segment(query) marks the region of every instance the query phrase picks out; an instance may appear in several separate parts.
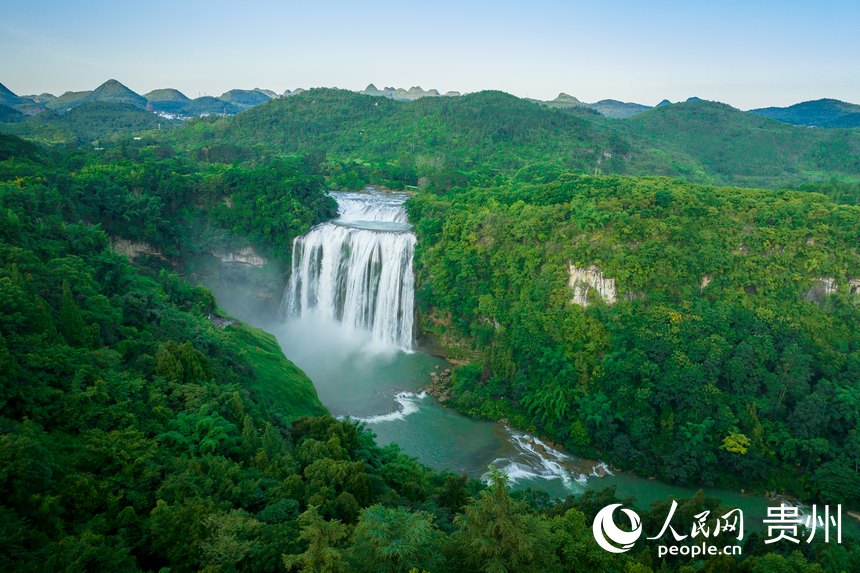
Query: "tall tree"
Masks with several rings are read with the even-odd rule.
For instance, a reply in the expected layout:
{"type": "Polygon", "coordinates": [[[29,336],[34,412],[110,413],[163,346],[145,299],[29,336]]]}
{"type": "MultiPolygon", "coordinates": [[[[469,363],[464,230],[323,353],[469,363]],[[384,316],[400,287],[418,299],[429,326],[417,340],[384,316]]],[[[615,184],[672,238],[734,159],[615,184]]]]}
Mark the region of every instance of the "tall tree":
{"type": "Polygon", "coordinates": [[[512,499],[508,492],[507,476],[492,466],[490,476],[490,489],[482,492],[479,498],[466,506],[463,513],[454,519],[459,531],[455,533],[455,541],[462,560],[467,564],[470,570],[491,573],[524,572],[544,572],[559,566],[550,543],[550,529],[546,519],[530,513],[526,503],[512,499]]]}
{"type": "Polygon", "coordinates": [[[355,538],[352,550],[360,563],[369,566],[366,571],[384,571],[390,573],[408,571],[413,568],[426,568],[430,570],[436,570],[440,564],[438,551],[441,535],[434,526],[430,516],[422,512],[413,513],[403,508],[388,508],[378,504],[362,511],[358,524],[355,529],[355,538]]]}
{"type": "Polygon", "coordinates": [[[347,570],[342,551],[334,546],[347,535],[346,527],[338,520],[325,521],[320,514],[317,507],[312,505],[298,517],[301,528],[300,537],[307,545],[307,550],[300,554],[283,555],[284,565],[290,570],[297,570],[303,573],[339,573],[347,570]]]}

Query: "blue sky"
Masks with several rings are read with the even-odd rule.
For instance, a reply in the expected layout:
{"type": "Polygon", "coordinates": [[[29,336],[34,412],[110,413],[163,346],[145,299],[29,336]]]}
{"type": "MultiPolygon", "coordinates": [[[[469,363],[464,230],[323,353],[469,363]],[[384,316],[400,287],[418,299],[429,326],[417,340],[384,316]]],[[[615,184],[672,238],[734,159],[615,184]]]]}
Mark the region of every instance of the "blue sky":
{"type": "Polygon", "coordinates": [[[18,94],[88,90],[113,77],[140,93],[163,87],[176,87],[192,97],[220,94],[228,89],[259,87],[276,90],[321,86],[363,89],[366,85],[433,88],[466,92],[497,88],[519,96],[549,99],[564,91],[585,101],[613,98],[654,105],[664,98],[675,101],[693,96],[722,101],[744,109],[829,97],[860,103],[860,0],[769,0],[529,2],[354,2],[174,1],[119,2],[47,0],[39,3],[17,2],[5,5],[0,20],[0,81],[18,94]]]}

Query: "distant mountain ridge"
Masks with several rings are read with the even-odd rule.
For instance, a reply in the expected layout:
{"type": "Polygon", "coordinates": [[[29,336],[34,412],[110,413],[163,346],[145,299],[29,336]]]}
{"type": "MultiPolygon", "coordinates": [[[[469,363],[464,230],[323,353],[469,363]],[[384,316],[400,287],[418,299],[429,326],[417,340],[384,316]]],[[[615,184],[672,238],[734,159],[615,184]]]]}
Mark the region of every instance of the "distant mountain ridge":
{"type": "Polygon", "coordinates": [[[167,88],[154,90],[144,95],[148,102],[147,109],[166,114],[181,114],[186,105],[192,100],[177,89],[167,88]]]}
{"type": "MultiPolygon", "coordinates": [[[[59,96],[45,93],[37,96],[19,96],[0,83],[0,104],[28,115],[32,115],[46,111],[52,111],[64,114],[85,103],[99,103],[122,104],[172,117],[180,118],[207,115],[215,115],[234,114],[245,109],[264,103],[279,96],[273,91],[257,88],[251,90],[235,89],[227,91],[219,97],[203,96],[192,100],[178,90],[171,88],[156,89],[144,95],[140,95],[115,79],[110,79],[92,91],[66,92],[59,96]]],[[[3,117],[14,117],[7,113],[3,117]]]]}
{"type": "Polygon", "coordinates": [[[87,100],[92,93],[92,91],[84,91],[78,92],[68,91],[47,102],[45,106],[47,109],[57,111],[68,111],[74,107],[83,103],[87,100]]]}
{"type": "MultiPolygon", "coordinates": [[[[587,103],[582,101],[575,97],[562,92],[554,100],[548,101],[533,100],[549,107],[563,108],[581,108],[594,110],[601,115],[615,119],[626,119],[655,108],[673,104],[667,99],[662,100],[657,106],[650,106],[633,102],[625,102],[613,99],[606,99],[593,103],[587,103]]],[[[685,102],[704,101],[700,98],[694,96],[687,99],[685,102]]]]}
{"type": "Polygon", "coordinates": [[[184,94],[178,90],[171,88],[152,90],[143,96],[150,102],[165,102],[170,101],[187,102],[191,100],[184,94]]]}
{"type": "Polygon", "coordinates": [[[263,90],[257,89],[250,90],[236,89],[228,91],[221,95],[219,99],[244,109],[256,106],[271,100],[273,96],[263,90]]]}
{"type": "Polygon", "coordinates": [[[110,79],[94,90],[87,99],[88,102],[119,103],[132,105],[136,107],[145,108],[147,103],[147,99],[133,91],[115,79],[110,79]]]}
{"type": "Polygon", "coordinates": [[[577,98],[566,93],[562,92],[553,100],[549,101],[532,100],[549,107],[565,109],[574,109],[576,108],[592,110],[604,116],[617,119],[625,119],[651,109],[651,106],[636,103],[624,102],[618,100],[608,99],[593,103],[587,103],[582,101],[577,98]]]}
{"type": "Polygon", "coordinates": [[[653,108],[649,106],[632,102],[623,102],[612,99],[605,99],[589,105],[604,116],[620,119],[628,118],[653,108]]]}
{"type": "MultiPolygon", "coordinates": [[[[564,108],[574,108],[591,109],[605,116],[619,119],[623,119],[648,110],[650,106],[634,103],[628,103],[609,99],[591,104],[583,102],[577,98],[562,92],[552,101],[531,100],[549,107],[564,108]]],[[[449,91],[443,94],[436,89],[424,90],[419,86],[415,86],[408,89],[391,87],[377,88],[372,82],[365,89],[357,92],[361,94],[392,99],[396,101],[412,101],[425,97],[454,97],[463,95],[457,91],[449,91]]]]}
{"type": "Polygon", "coordinates": [[[23,99],[15,94],[10,90],[4,86],[5,85],[0,84],[0,105],[3,105],[11,107],[19,105],[25,102],[23,99]]]}
{"type": "Polygon", "coordinates": [[[786,107],[769,107],[749,110],[753,113],[795,125],[815,127],[841,128],[860,127],[860,105],[850,103],[834,99],[820,99],[811,101],[803,102],[786,107]]]}
{"type": "MultiPolygon", "coordinates": [[[[366,95],[381,97],[386,97],[398,101],[413,101],[425,97],[439,97],[443,95],[436,89],[424,90],[419,86],[414,86],[408,89],[389,87],[385,87],[381,90],[371,83],[364,90],[357,92],[366,95]]],[[[449,97],[462,95],[457,91],[448,91],[444,95],[449,97]]]]}
{"type": "MultiPolygon", "coordinates": [[[[116,80],[111,79],[91,91],[68,91],[57,97],[47,93],[29,96],[19,96],[0,83],[0,104],[26,115],[34,115],[49,109],[61,114],[87,102],[117,103],[130,105],[168,117],[180,119],[208,115],[231,115],[282,97],[290,97],[307,91],[302,88],[287,90],[282,94],[262,88],[228,90],[219,97],[205,96],[192,99],[174,88],[155,89],[142,96],[116,80]]],[[[860,105],[833,99],[822,99],[797,104],[787,107],[769,107],[749,110],[754,114],[794,125],[829,128],[849,128],[860,127],[860,105]]],[[[554,99],[548,101],[524,98],[544,106],[576,112],[595,113],[614,119],[627,119],[652,109],[674,104],[666,98],[655,106],[610,99],[589,103],[563,92],[554,99]]],[[[449,91],[443,94],[437,89],[426,90],[418,86],[403,88],[388,87],[378,88],[372,83],[356,93],[404,102],[414,101],[426,97],[461,97],[461,92],[449,91]]],[[[697,97],[689,97],[686,102],[703,101],[697,97]]],[[[3,117],[18,118],[15,114],[5,113],[3,117]]]]}

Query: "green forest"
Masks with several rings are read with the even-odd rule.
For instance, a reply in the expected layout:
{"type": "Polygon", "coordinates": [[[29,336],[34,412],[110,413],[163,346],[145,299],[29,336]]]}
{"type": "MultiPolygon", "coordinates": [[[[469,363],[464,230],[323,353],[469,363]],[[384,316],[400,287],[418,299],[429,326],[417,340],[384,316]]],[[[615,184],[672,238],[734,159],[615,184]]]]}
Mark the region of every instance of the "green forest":
{"type": "Polygon", "coordinates": [[[860,350],[859,295],[849,281],[860,268],[860,211],[812,193],[703,187],[660,178],[628,178],[562,174],[554,182],[533,184],[525,176],[505,187],[420,195],[410,200],[410,215],[419,237],[419,302],[428,319],[425,325],[478,350],[481,358],[455,372],[454,393],[457,407],[476,415],[517,420],[516,425],[535,429],[585,457],[606,456],[619,466],[672,482],[731,486],[740,474],[746,481],[809,498],[860,504],[860,427],[858,423],[860,350]],[[570,267],[596,267],[617,284],[616,300],[607,301],[591,288],[586,307],[571,303],[570,267]],[[842,289],[819,297],[814,293],[821,277],[832,277],[842,289]]]}
{"type": "MultiPolygon", "coordinates": [[[[286,359],[273,336],[224,315],[209,291],[186,280],[183,262],[220,244],[249,245],[286,264],[293,238],[337,214],[329,189],[360,189],[369,184],[414,192],[406,207],[418,238],[415,257],[417,310],[422,338],[435,340],[455,364],[449,405],[471,416],[511,422],[580,455],[671,483],[786,492],[805,501],[860,506],[860,130],[813,130],[787,125],[711,102],[687,102],[616,121],[581,109],[551,109],[498,92],[400,102],[337,90],[312,90],[228,116],[164,125],[145,112],[103,103],[0,125],[0,386],[0,529],[0,569],[8,571],[486,571],[751,572],[860,570],[859,542],[765,545],[759,532],[747,536],[742,557],[660,558],[643,542],[624,555],[607,554],[594,541],[590,526],[598,510],[617,499],[613,489],[557,500],[535,491],[512,491],[504,475],[492,472],[487,483],[425,468],[393,446],[379,447],[367,427],[329,417],[306,374],[286,359]]],[[[698,494],[679,503],[682,518],[720,509],[720,501],[698,494]]],[[[656,534],[669,512],[669,499],[641,513],[646,533],[656,534]]]]}

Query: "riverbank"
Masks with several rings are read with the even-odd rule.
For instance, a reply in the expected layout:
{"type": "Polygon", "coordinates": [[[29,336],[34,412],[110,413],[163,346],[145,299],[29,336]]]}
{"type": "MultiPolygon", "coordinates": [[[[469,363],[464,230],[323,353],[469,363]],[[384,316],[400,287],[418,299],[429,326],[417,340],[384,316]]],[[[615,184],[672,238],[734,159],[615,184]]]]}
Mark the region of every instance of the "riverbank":
{"type": "MultiPolygon", "coordinates": [[[[451,362],[446,355],[445,348],[463,349],[466,345],[464,341],[458,341],[453,337],[449,337],[449,346],[439,343],[432,334],[424,333],[422,339],[431,343],[421,347],[435,349],[435,355],[450,363],[450,367],[437,367],[428,373],[429,382],[420,389],[436,399],[441,404],[456,411],[465,416],[500,423],[515,432],[522,432],[535,435],[535,439],[558,452],[564,452],[565,447],[540,434],[533,428],[524,429],[512,424],[508,417],[491,418],[478,416],[474,417],[458,408],[457,397],[455,392],[453,378],[457,367],[470,363],[461,359],[451,362]]],[[[566,462],[569,471],[604,477],[608,474],[613,475],[627,473],[610,463],[600,460],[592,460],[575,456],[568,459],[581,460],[576,462],[566,462]]],[[[788,493],[767,490],[764,486],[738,488],[735,492],[739,495],[748,496],[760,496],[773,502],[783,502],[795,505],[802,503],[788,493]]],[[[657,476],[636,476],[641,479],[657,482],[657,476]]],[[[712,486],[695,486],[704,489],[716,489],[712,486]]],[[[535,443],[537,451],[541,450],[542,446],[535,443]]],[[[458,349],[456,356],[463,356],[458,349]]],[[[686,488],[690,486],[677,486],[686,488]]]]}

